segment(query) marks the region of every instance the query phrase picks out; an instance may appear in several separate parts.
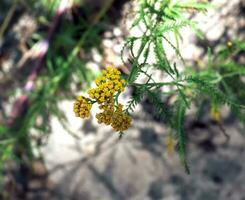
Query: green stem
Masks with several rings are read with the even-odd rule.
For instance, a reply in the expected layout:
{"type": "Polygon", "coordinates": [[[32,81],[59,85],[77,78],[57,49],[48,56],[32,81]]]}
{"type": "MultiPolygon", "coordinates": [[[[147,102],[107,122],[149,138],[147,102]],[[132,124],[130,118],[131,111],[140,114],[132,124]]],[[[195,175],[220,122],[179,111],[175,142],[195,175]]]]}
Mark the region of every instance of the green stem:
{"type": "MultiPolygon", "coordinates": [[[[133,61],[134,66],[132,67],[137,67],[136,65],[138,64],[138,60],[144,49],[146,44],[147,44],[148,41],[145,39],[146,35],[146,33],[145,31],[142,37],[143,38],[142,41],[141,45],[138,51],[138,55],[134,58],[134,63],[133,61]]],[[[130,80],[131,80],[133,73],[134,70],[133,69],[130,71],[130,75],[129,73],[127,80],[127,84],[129,81],[130,80]]]]}
{"type": "Polygon", "coordinates": [[[236,72],[228,73],[222,76],[223,79],[229,77],[236,75],[244,75],[245,73],[245,71],[241,72],[237,71],[239,72],[236,72]]]}
{"type": "Polygon", "coordinates": [[[165,82],[151,83],[142,83],[144,84],[136,83],[132,83],[131,85],[137,86],[141,86],[145,85],[153,87],[165,86],[166,85],[180,86],[184,87],[184,85],[179,83],[179,82],[183,82],[185,80],[175,80],[177,81],[165,82]]]}

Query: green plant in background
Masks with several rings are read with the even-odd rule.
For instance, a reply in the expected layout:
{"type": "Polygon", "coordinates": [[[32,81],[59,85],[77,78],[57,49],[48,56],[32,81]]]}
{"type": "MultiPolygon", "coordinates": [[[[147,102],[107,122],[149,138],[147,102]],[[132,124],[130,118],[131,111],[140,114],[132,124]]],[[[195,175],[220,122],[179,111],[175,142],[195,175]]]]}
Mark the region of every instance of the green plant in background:
{"type": "Polygon", "coordinates": [[[244,110],[245,106],[243,106],[245,103],[244,99],[245,91],[243,89],[245,85],[244,79],[245,71],[245,64],[239,61],[239,56],[243,54],[245,50],[245,41],[235,40],[233,42],[229,41],[224,45],[219,48],[216,56],[212,56],[209,52],[210,61],[208,65],[208,68],[201,73],[198,73],[205,77],[209,74],[210,82],[224,93],[219,95],[224,95],[224,97],[220,97],[220,99],[214,98],[210,99],[212,105],[216,106],[216,110],[219,110],[221,103],[216,101],[221,101],[224,103],[228,104],[233,114],[234,114],[239,118],[241,122],[245,125],[244,110]]]}
{"type": "MultiPolygon", "coordinates": [[[[85,47],[88,53],[92,47],[97,45],[100,29],[97,25],[104,20],[103,18],[113,1],[108,1],[99,12],[94,17],[92,22],[85,24],[86,19],[81,19],[81,23],[76,24],[68,23],[66,20],[62,21],[62,29],[57,31],[56,35],[58,36],[52,39],[50,46],[53,47],[49,49],[45,59],[45,67],[38,76],[35,89],[28,93],[27,92],[28,102],[28,108],[25,113],[17,118],[14,124],[8,127],[8,125],[0,124],[0,143],[1,147],[0,154],[0,167],[3,167],[6,161],[10,159],[18,160],[22,163],[26,162],[22,159],[22,155],[28,156],[31,161],[33,158],[33,149],[39,150],[40,145],[43,143],[43,139],[51,132],[50,121],[50,117],[53,116],[58,118],[65,129],[76,138],[77,136],[68,128],[65,114],[59,109],[58,105],[61,100],[73,99],[74,97],[73,91],[74,87],[81,87],[86,88],[94,78],[94,72],[86,67],[86,62],[80,58],[79,53],[85,47]],[[82,29],[83,29],[78,39],[75,35],[76,31],[82,29]],[[34,130],[37,134],[34,138],[31,134],[34,130]]],[[[48,17],[42,20],[48,22],[51,18],[53,11],[49,6],[52,4],[41,4],[47,7],[39,7],[41,2],[34,2],[30,1],[28,6],[32,6],[43,11],[43,15],[47,14],[48,17]]],[[[42,33],[36,33],[30,41],[26,41],[31,45],[35,45],[37,39],[42,41],[44,37],[42,33]]],[[[41,3],[49,2],[47,1],[42,1],[41,3]]],[[[16,94],[13,91],[13,96],[16,94]]]]}

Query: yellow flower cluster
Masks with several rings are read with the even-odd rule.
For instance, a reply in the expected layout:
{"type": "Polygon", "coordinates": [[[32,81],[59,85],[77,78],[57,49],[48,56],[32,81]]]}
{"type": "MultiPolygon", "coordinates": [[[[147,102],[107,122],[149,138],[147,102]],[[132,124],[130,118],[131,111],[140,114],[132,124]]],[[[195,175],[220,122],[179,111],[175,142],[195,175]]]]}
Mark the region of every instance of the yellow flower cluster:
{"type": "Polygon", "coordinates": [[[132,121],[131,117],[123,112],[123,105],[119,103],[116,107],[113,97],[116,97],[113,95],[123,92],[126,84],[126,81],[120,78],[122,73],[117,69],[113,67],[109,67],[105,70],[103,70],[102,75],[98,77],[95,81],[97,87],[91,89],[87,92],[90,98],[87,98],[82,96],[78,96],[74,104],[74,111],[77,117],[85,118],[89,117],[91,108],[93,103],[97,102],[99,104],[99,108],[104,111],[95,115],[99,123],[103,123],[107,125],[111,125],[112,128],[116,131],[122,131],[127,130],[130,126],[132,121]]]}
{"type": "Polygon", "coordinates": [[[92,105],[89,101],[89,99],[82,96],[78,96],[74,104],[73,109],[75,113],[76,116],[79,117],[84,118],[88,118],[90,115],[90,111],[92,107],[92,105]]]}
{"type": "Polygon", "coordinates": [[[167,150],[167,154],[170,156],[172,156],[174,152],[175,144],[176,143],[174,139],[173,134],[172,133],[168,135],[165,141],[166,148],[167,150]]]}
{"type": "Polygon", "coordinates": [[[101,113],[96,114],[96,117],[98,121],[98,123],[105,123],[106,125],[110,125],[112,123],[112,119],[114,111],[114,104],[112,103],[110,104],[105,105],[107,106],[100,106],[100,110],[101,109],[105,110],[101,113]]]}
{"type": "Polygon", "coordinates": [[[122,108],[124,107],[120,104],[119,103],[118,107],[113,116],[113,119],[111,124],[112,128],[116,131],[122,131],[126,130],[130,127],[132,120],[132,118],[128,115],[124,113],[123,112],[122,108]]]}
{"type": "Polygon", "coordinates": [[[221,114],[218,107],[213,105],[212,105],[210,113],[212,119],[216,122],[220,122],[221,120],[221,114]]]}
{"type": "Polygon", "coordinates": [[[93,88],[88,91],[90,98],[95,99],[99,104],[106,102],[117,92],[123,92],[125,85],[126,81],[122,79],[120,79],[121,72],[117,69],[112,67],[109,67],[105,70],[103,70],[102,75],[95,80],[95,82],[97,86],[96,88],[93,88]]]}
{"type": "Polygon", "coordinates": [[[104,123],[107,125],[111,125],[112,128],[116,131],[122,131],[126,130],[130,127],[132,120],[132,118],[128,115],[123,112],[123,105],[121,104],[118,105],[116,109],[114,109],[114,102],[110,102],[112,103],[99,107],[104,110],[102,111],[104,112],[96,114],[96,117],[98,121],[98,123],[104,123]]]}

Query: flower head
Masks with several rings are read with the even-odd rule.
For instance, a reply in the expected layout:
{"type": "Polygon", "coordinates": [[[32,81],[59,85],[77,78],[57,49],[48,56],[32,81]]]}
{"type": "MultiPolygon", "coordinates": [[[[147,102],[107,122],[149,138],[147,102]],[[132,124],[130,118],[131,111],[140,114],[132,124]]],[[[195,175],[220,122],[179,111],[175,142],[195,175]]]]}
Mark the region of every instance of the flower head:
{"type": "Polygon", "coordinates": [[[98,121],[98,123],[105,123],[106,125],[110,125],[112,121],[112,119],[114,112],[114,103],[110,103],[112,104],[101,105],[100,108],[103,109],[103,112],[96,114],[96,117],[98,121]]]}
{"type": "Polygon", "coordinates": [[[112,67],[108,67],[107,69],[102,71],[102,75],[97,78],[96,78],[95,82],[97,87],[89,90],[88,93],[90,97],[90,98],[94,99],[100,104],[101,104],[108,101],[116,92],[122,92],[124,89],[126,82],[126,81],[120,78],[121,72],[116,68],[112,67]]]}
{"type": "Polygon", "coordinates": [[[90,115],[90,111],[92,107],[92,105],[89,101],[89,99],[82,96],[78,96],[74,104],[73,109],[75,113],[76,116],[79,117],[84,118],[88,118],[90,115]]]}
{"type": "Polygon", "coordinates": [[[114,130],[117,131],[123,131],[127,130],[130,126],[132,121],[132,119],[129,115],[125,114],[122,110],[123,106],[120,104],[119,104],[117,109],[113,116],[111,125],[114,130]]]}
{"type": "Polygon", "coordinates": [[[90,99],[82,96],[78,96],[74,104],[74,111],[77,117],[85,118],[89,117],[91,108],[92,108],[92,104],[97,102],[102,112],[96,114],[96,116],[98,123],[103,123],[112,127],[115,131],[119,131],[121,132],[129,128],[131,124],[132,118],[128,115],[123,112],[123,105],[121,104],[116,105],[114,99],[118,97],[114,94],[120,94],[124,89],[126,85],[126,81],[121,78],[121,72],[116,68],[112,67],[108,67],[107,69],[102,71],[102,75],[95,79],[96,87],[88,90],[87,92],[90,98],[90,99]]]}
{"type": "Polygon", "coordinates": [[[210,114],[212,119],[217,122],[220,122],[221,120],[221,114],[218,107],[213,105],[211,108],[210,114]]]}
{"type": "Polygon", "coordinates": [[[101,109],[104,111],[95,115],[98,121],[98,123],[104,123],[107,125],[111,125],[114,130],[117,131],[122,131],[126,130],[130,127],[132,119],[131,117],[123,112],[123,105],[121,104],[119,104],[115,110],[114,106],[115,108],[113,100],[110,104],[101,105],[100,108],[101,109]]]}

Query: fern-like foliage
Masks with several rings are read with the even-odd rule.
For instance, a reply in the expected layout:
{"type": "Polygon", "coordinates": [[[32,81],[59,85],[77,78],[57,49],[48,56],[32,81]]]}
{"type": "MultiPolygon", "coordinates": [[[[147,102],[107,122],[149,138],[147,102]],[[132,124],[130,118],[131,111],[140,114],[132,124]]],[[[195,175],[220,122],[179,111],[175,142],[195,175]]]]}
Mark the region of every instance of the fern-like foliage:
{"type": "Polygon", "coordinates": [[[146,94],[151,102],[154,106],[156,114],[161,118],[162,118],[165,123],[171,123],[172,114],[170,110],[167,106],[166,103],[165,105],[161,99],[161,96],[158,94],[161,94],[161,91],[159,89],[151,90],[148,89],[146,94]]]}
{"type": "Polygon", "coordinates": [[[173,123],[174,127],[172,128],[176,128],[176,139],[177,137],[179,155],[180,159],[184,166],[187,173],[189,174],[190,172],[187,162],[186,155],[186,138],[184,128],[184,119],[187,106],[184,99],[183,99],[182,95],[179,95],[177,100],[175,104],[176,113],[175,114],[175,118],[173,123]]]}
{"type": "Polygon", "coordinates": [[[123,49],[122,54],[125,49],[129,49],[130,55],[130,64],[131,68],[127,81],[129,86],[132,86],[136,91],[129,102],[125,111],[130,112],[134,111],[135,107],[145,96],[149,99],[155,108],[156,113],[161,117],[166,125],[173,129],[172,132],[176,132],[177,147],[180,159],[189,174],[189,169],[186,157],[186,134],[184,128],[184,120],[187,110],[191,102],[198,102],[201,100],[208,99],[214,104],[220,107],[224,104],[228,105],[241,121],[245,122],[244,108],[242,99],[245,99],[245,92],[241,92],[232,82],[237,84],[241,87],[245,87],[243,83],[240,79],[245,73],[245,66],[236,62],[238,61],[231,59],[245,51],[245,47],[244,42],[236,41],[231,45],[223,47],[214,57],[212,54],[212,50],[208,47],[208,59],[207,68],[197,71],[195,67],[188,68],[183,72],[180,73],[176,64],[169,61],[166,51],[167,46],[172,48],[179,59],[185,66],[185,62],[182,56],[179,47],[179,43],[182,37],[181,29],[187,26],[191,27],[198,36],[202,37],[196,26],[198,23],[186,17],[189,11],[204,12],[211,7],[208,1],[188,0],[179,1],[163,0],[139,0],[139,7],[132,28],[136,26],[142,27],[142,35],[132,36],[128,38],[123,49]],[[156,82],[153,74],[147,72],[149,68],[165,74],[172,81],[166,82],[156,82]],[[166,102],[170,93],[176,100],[172,103],[166,102]],[[146,77],[146,81],[137,82],[140,75],[146,77]],[[148,59],[151,52],[154,56],[154,61],[148,59]],[[172,88],[170,92],[165,92],[165,86],[172,88]],[[173,34],[176,41],[172,41],[170,34],[173,34]]]}
{"type": "Polygon", "coordinates": [[[125,110],[126,113],[133,112],[135,108],[140,102],[143,98],[145,94],[146,88],[144,87],[136,87],[134,88],[135,92],[135,93],[128,102],[125,110]]]}

